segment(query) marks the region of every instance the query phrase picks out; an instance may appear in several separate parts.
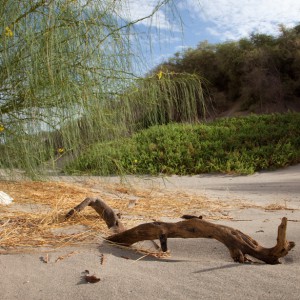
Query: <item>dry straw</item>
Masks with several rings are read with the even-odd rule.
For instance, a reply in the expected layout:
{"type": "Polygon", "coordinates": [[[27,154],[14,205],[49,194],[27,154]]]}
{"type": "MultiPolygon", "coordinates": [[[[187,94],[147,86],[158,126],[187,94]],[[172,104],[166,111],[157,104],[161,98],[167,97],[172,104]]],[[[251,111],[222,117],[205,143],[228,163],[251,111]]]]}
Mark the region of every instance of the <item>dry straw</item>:
{"type": "Polygon", "coordinates": [[[14,198],[13,204],[6,206],[0,206],[0,252],[18,248],[51,247],[59,247],[84,243],[95,242],[95,238],[100,235],[105,236],[110,234],[104,222],[92,208],[88,208],[66,221],[64,217],[66,213],[88,196],[99,197],[117,211],[122,212],[122,222],[129,228],[148,221],[179,218],[183,214],[191,214],[202,215],[207,218],[214,219],[229,218],[225,211],[229,209],[229,205],[219,201],[210,201],[203,197],[174,190],[168,190],[155,187],[133,187],[127,184],[112,184],[90,180],[83,182],[41,182],[21,181],[17,182],[7,181],[0,181],[0,189],[14,198]]]}

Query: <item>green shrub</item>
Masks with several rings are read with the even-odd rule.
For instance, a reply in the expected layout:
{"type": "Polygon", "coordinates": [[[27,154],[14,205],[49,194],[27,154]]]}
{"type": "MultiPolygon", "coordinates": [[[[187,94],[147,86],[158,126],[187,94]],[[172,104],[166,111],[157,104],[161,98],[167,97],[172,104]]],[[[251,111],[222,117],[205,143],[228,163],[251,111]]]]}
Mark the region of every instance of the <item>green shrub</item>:
{"type": "Polygon", "coordinates": [[[160,173],[184,175],[213,172],[247,174],[260,170],[273,169],[299,163],[300,159],[300,114],[294,113],[287,114],[263,115],[256,115],[240,118],[221,119],[211,123],[194,125],[188,124],[172,124],[155,126],[135,134],[130,138],[109,143],[95,144],[85,153],[66,167],[66,171],[70,173],[86,173],[102,175],[125,174],[150,174],[155,175],[160,173]]]}

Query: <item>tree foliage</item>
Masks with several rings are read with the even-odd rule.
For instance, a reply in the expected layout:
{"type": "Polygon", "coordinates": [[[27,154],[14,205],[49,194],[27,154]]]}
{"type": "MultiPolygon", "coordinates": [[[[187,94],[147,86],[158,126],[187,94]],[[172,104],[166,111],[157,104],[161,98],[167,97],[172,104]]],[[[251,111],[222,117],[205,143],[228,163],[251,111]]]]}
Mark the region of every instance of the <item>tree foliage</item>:
{"type": "Polygon", "coordinates": [[[186,72],[204,77],[209,83],[208,88],[213,99],[218,113],[222,112],[233,107],[235,103],[239,103],[238,109],[242,111],[246,110],[258,113],[282,112],[289,109],[294,110],[299,110],[300,92],[300,31],[298,26],[290,29],[280,26],[280,34],[276,37],[269,35],[256,33],[247,38],[240,39],[239,41],[227,42],[219,44],[210,44],[206,42],[202,42],[194,49],[188,49],[181,53],[177,53],[168,61],[156,67],[154,71],[162,69],[174,72],[186,72]]]}
{"type": "MultiPolygon", "coordinates": [[[[153,115],[156,119],[168,115],[169,106],[176,106],[172,93],[180,91],[191,105],[184,110],[187,117],[191,115],[193,98],[196,94],[201,96],[201,83],[197,76],[187,76],[195,80],[187,81],[184,75],[178,75],[177,80],[171,81],[167,76],[159,77],[155,75],[150,78],[143,79],[136,74],[137,66],[139,36],[136,32],[134,25],[142,20],[128,20],[119,14],[126,6],[126,1],[107,0],[103,1],[83,0],[34,0],[22,1],[4,0],[0,8],[0,147],[1,152],[0,167],[19,168],[25,170],[30,174],[36,174],[44,168],[55,167],[57,160],[64,156],[75,156],[86,149],[90,142],[109,140],[129,134],[136,129],[136,122],[144,123],[140,120],[151,114],[158,108],[167,110],[153,115]],[[166,98],[169,103],[162,103],[166,98]]],[[[152,17],[158,10],[173,3],[169,0],[160,0],[148,18],[152,17]]]]}

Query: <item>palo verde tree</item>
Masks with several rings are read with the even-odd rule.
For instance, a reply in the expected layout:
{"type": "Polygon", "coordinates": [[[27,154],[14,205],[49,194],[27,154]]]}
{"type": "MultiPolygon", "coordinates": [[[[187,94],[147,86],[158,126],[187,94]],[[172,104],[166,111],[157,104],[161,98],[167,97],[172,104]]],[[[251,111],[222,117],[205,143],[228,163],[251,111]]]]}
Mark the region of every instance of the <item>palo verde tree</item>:
{"type": "MultiPolygon", "coordinates": [[[[189,104],[184,112],[185,118],[194,119],[193,113],[196,101],[203,101],[200,78],[193,75],[191,81],[181,74],[171,77],[164,73],[155,74],[144,79],[138,76],[136,60],[139,38],[134,25],[143,20],[128,20],[119,13],[126,7],[126,1],[107,0],[103,1],[85,0],[31,0],[25,1],[3,0],[0,11],[0,167],[9,169],[16,168],[24,170],[31,175],[35,175],[52,166],[56,167],[56,160],[63,155],[75,156],[85,149],[91,141],[114,139],[131,133],[139,120],[145,116],[165,116],[179,110],[175,95],[179,90],[189,104]]],[[[171,0],[158,0],[156,6],[147,18],[153,17],[158,10],[174,5],[171,0]]]]}

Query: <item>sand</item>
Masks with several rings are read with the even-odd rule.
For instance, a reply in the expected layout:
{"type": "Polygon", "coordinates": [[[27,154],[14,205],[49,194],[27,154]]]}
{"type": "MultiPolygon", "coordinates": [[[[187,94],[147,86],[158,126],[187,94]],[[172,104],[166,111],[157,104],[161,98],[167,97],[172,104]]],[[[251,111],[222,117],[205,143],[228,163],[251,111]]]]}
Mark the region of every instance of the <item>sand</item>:
{"type": "MultiPolygon", "coordinates": [[[[168,258],[149,257],[131,250],[120,249],[107,244],[99,237],[91,244],[57,249],[45,248],[34,251],[0,255],[1,278],[0,283],[0,298],[5,300],[16,299],[73,299],[230,299],[300,299],[300,252],[299,248],[300,238],[300,165],[272,172],[262,172],[249,176],[211,175],[202,175],[189,177],[147,178],[129,177],[125,180],[133,185],[157,185],[166,190],[175,190],[207,196],[210,200],[224,201],[225,203],[240,202],[253,204],[242,208],[237,205],[225,211],[229,218],[213,222],[237,228],[253,237],[264,246],[273,246],[276,241],[277,227],[284,216],[288,218],[287,238],[296,242],[296,247],[282,260],[280,265],[267,265],[263,263],[247,264],[240,264],[232,262],[227,249],[217,241],[205,239],[170,239],[168,245],[171,252],[168,258]],[[101,280],[96,283],[85,283],[84,276],[86,270],[101,280]]],[[[119,182],[119,178],[103,178],[96,181],[119,182]]],[[[77,181],[81,178],[56,178],[56,180],[77,181]]],[[[199,215],[207,212],[199,211],[199,215]]]]}

